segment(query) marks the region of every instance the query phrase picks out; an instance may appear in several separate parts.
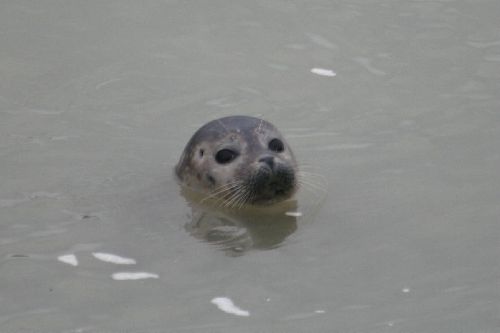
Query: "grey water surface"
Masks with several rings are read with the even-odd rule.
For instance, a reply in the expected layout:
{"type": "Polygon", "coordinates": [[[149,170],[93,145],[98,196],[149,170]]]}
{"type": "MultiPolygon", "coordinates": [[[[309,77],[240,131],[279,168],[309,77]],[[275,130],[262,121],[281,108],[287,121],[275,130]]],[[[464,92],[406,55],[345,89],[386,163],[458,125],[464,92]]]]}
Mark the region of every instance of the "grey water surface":
{"type": "Polygon", "coordinates": [[[0,1],[0,333],[177,332],[500,332],[500,2],[496,0],[443,0],[183,1],[53,1],[0,1]],[[250,249],[235,257],[191,234],[185,227],[194,217],[171,172],[191,134],[205,122],[232,113],[260,116],[274,123],[289,140],[304,170],[311,173],[299,195],[298,208],[305,212],[273,247],[250,249]],[[236,308],[217,308],[217,300],[231,300],[236,308]],[[119,257],[132,258],[136,264],[117,264],[119,257]],[[147,273],[134,281],[126,273],[147,273]],[[102,252],[115,259],[105,262],[102,252]]]}

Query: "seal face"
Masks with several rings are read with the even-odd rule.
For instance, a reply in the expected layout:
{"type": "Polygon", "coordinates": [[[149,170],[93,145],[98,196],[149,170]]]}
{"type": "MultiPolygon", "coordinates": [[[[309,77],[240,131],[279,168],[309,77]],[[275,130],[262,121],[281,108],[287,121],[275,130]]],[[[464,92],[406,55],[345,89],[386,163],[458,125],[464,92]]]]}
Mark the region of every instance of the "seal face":
{"type": "Polygon", "coordinates": [[[230,116],[211,121],[196,131],[186,146],[176,167],[175,172],[183,186],[205,195],[205,199],[212,198],[225,207],[241,207],[247,204],[258,205],[269,204],[288,199],[295,193],[297,186],[297,166],[293,153],[281,134],[272,124],[264,120],[247,116],[230,116]]]}

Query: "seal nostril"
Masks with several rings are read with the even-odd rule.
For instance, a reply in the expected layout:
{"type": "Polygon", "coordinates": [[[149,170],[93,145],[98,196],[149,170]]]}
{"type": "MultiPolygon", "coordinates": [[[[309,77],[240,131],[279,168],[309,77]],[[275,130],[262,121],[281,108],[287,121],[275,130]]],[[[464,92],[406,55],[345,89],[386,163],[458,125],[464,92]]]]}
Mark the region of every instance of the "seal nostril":
{"type": "Polygon", "coordinates": [[[274,157],[272,156],[266,156],[259,159],[259,162],[262,162],[266,164],[272,169],[273,169],[274,165],[274,157]]]}

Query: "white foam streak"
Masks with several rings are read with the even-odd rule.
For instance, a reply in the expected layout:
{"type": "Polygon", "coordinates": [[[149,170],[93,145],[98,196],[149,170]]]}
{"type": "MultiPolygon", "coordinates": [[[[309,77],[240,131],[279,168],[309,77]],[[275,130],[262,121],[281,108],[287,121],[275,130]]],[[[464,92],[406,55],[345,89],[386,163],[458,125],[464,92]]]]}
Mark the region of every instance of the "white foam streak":
{"type": "Polygon", "coordinates": [[[148,279],[152,278],[154,279],[158,279],[159,275],[154,273],[144,272],[118,272],[111,275],[114,280],[124,281],[122,280],[133,280],[148,279]]]}
{"type": "Polygon", "coordinates": [[[321,68],[312,68],[311,71],[312,73],[323,76],[331,77],[335,77],[336,75],[336,74],[333,70],[321,68]]]}
{"type": "Polygon", "coordinates": [[[249,311],[243,310],[238,307],[234,304],[232,300],[226,297],[216,297],[211,300],[211,303],[216,305],[221,311],[231,314],[239,316],[244,316],[246,317],[250,315],[249,311]]]}
{"type": "Polygon", "coordinates": [[[109,253],[95,252],[91,253],[95,258],[104,262],[112,263],[122,265],[129,265],[136,264],[136,260],[129,258],[123,257],[109,253]]]}
{"type": "Polygon", "coordinates": [[[293,217],[299,217],[303,216],[302,212],[294,211],[296,212],[292,211],[289,211],[285,212],[285,215],[293,217]]]}
{"type": "Polygon", "coordinates": [[[62,255],[57,258],[60,262],[74,266],[78,266],[78,261],[77,257],[73,254],[68,254],[66,255],[62,255]]]}

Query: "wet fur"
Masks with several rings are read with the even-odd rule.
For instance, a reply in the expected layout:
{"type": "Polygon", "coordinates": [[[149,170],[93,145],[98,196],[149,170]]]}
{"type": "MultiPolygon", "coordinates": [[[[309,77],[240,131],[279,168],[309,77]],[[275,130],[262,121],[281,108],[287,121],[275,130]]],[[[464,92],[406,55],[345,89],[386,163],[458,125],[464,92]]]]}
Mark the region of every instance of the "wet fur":
{"type": "Polygon", "coordinates": [[[297,173],[297,165],[292,151],[283,137],[273,125],[266,121],[256,118],[244,116],[232,116],[211,121],[197,130],[187,144],[175,169],[176,174],[182,185],[196,192],[204,194],[204,201],[209,200],[214,201],[217,205],[230,208],[242,207],[248,204],[257,205],[266,205],[285,200],[291,197],[295,192],[298,186],[297,173]],[[227,164],[219,164],[214,158],[217,151],[225,148],[231,149],[239,152],[239,157],[227,164]],[[284,145],[283,152],[271,151],[269,147],[270,140],[278,138],[284,145]],[[261,161],[264,157],[272,160],[271,167],[261,161]]]}

